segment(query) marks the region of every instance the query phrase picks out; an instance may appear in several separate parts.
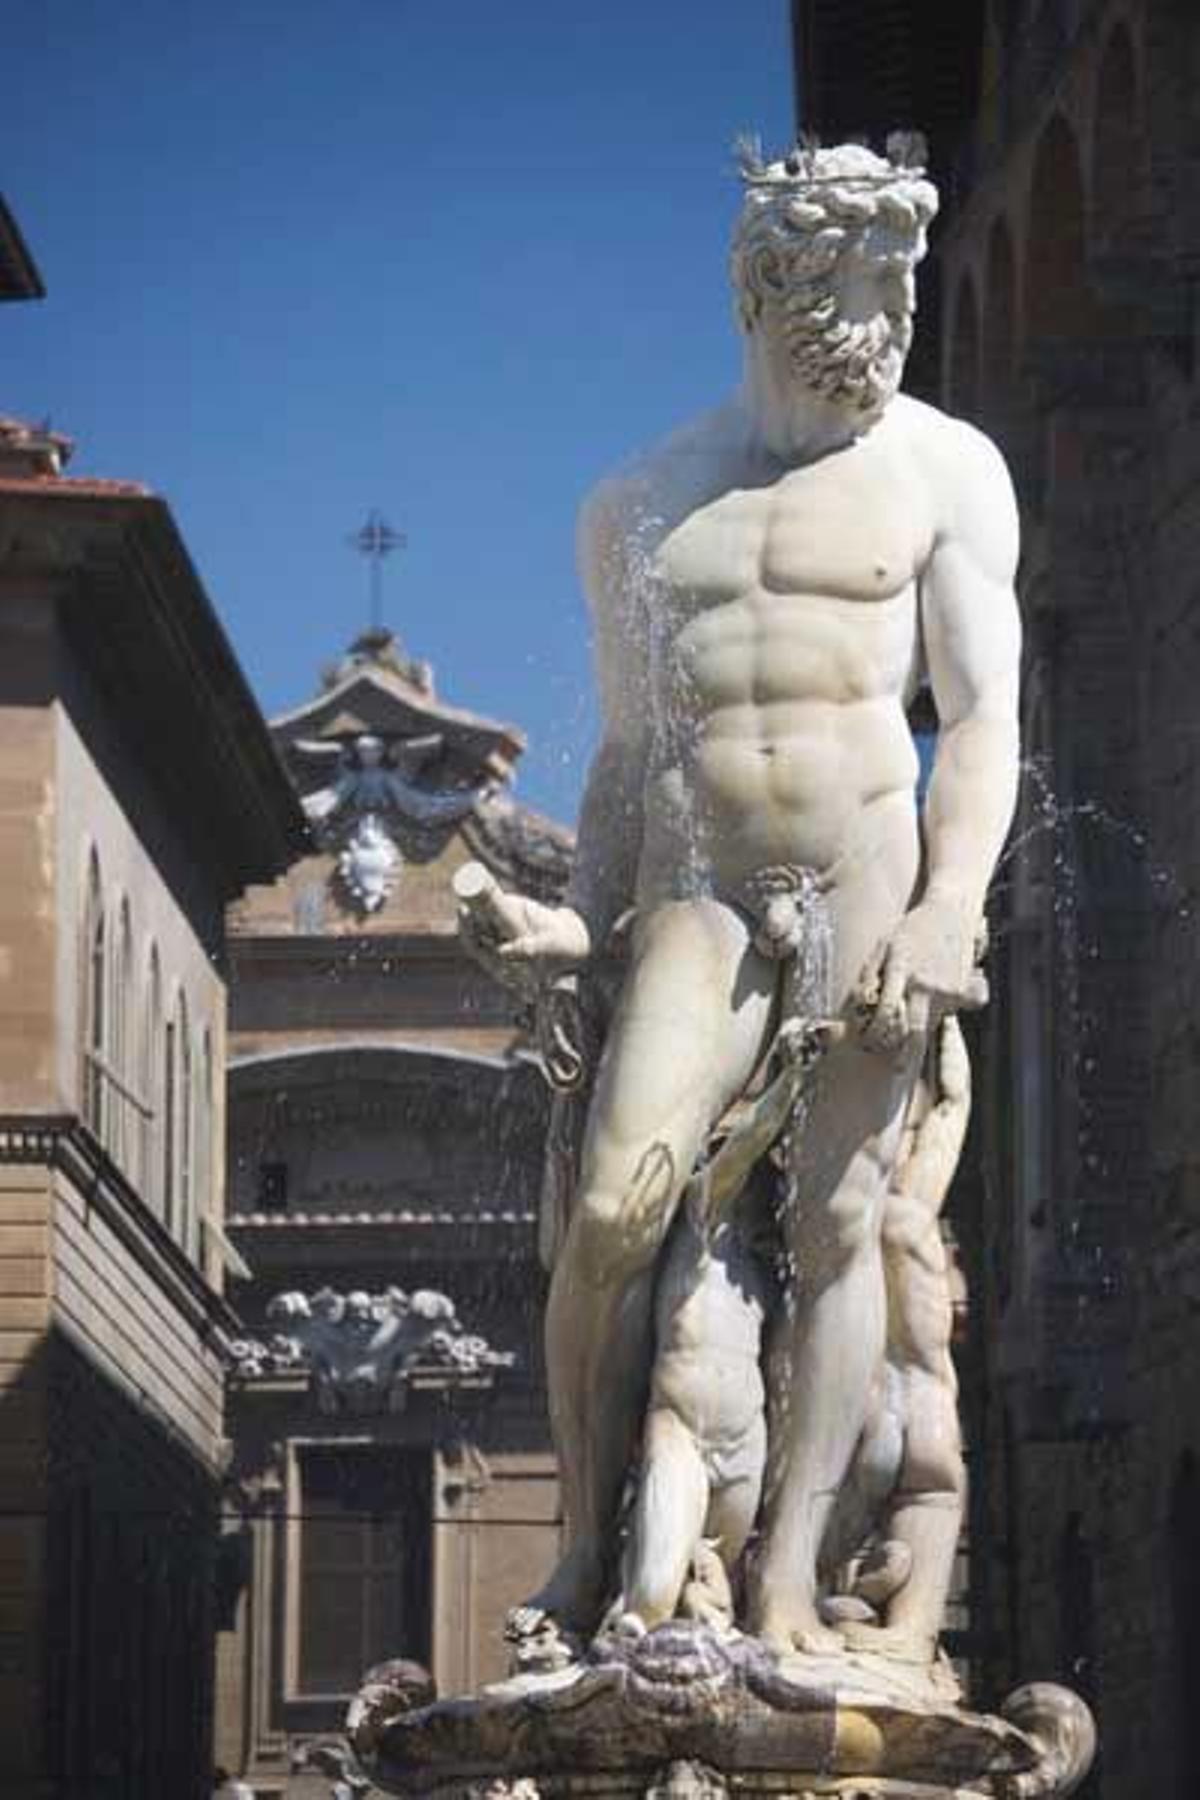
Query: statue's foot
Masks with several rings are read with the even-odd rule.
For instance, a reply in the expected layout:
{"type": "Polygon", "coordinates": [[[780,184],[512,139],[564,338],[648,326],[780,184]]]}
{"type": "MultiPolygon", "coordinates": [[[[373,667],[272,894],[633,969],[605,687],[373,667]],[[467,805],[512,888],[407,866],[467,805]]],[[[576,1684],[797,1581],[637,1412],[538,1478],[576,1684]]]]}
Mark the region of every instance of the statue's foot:
{"type": "Polygon", "coordinates": [[[561,1647],[574,1655],[597,1624],[603,1598],[603,1575],[593,1560],[575,1551],[568,1553],[544,1587],[525,1602],[511,1609],[506,1617],[504,1635],[514,1650],[517,1662],[526,1667],[549,1660],[562,1667],[561,1647]]]}
{"type": "Polygon", "coordinates": [[[886,1606],[909,1580],[913,1566],[913,1553],[909,1544],[899,1539],[889,1539],[878,1544],[851,1563],[847,1590],[876,1610],[886,1606]]]}
{"type": "Polygon", "coordinates": [[[917,1666],[930,1666],[938,1655],[936,1637],[902,1628],[845,1619],[840,1626],[847,1648],[884,1657],[890,1660],[917,1666]]]}
{"type": "Polygon", "coordinates": [[[627,1610],[620,1601],[606,1616],[598,1635],[601,1637],[610,1635],[617,1638],[633,1641],[643,1638],[648,1634],[649,1628],[641,1614],[632,1610],[627,1610]]]}

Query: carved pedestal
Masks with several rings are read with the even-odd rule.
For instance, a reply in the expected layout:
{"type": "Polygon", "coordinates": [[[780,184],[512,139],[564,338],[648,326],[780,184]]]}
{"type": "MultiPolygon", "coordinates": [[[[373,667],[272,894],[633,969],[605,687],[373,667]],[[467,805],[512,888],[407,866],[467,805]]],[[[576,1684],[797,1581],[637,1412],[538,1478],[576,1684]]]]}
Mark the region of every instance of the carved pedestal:
{"type": "Polygon", "coordinates": [[[414,1678],[413,1665],[386,1665],[372,1672],[351,1709],[347,1728],[357,1756],[374,1785],[394,1794],[532,1800],[552,1796],[786,1796],[804,1800],[1060,1800],[1084,1778],[1096,1747],[1091,1715],[1067,1689],[1038,1684],[1017,1691],[998,1717],[970,1713],[938,1694],[935,1683],[868,1656],[774,1658],[749,1638],[722,1639],[704,1627],[671,1623],[638,1640],[599,1644],[584,1660],[556,1674],[520,1676],[470,1697],[435,1702],[414,1678]]]}

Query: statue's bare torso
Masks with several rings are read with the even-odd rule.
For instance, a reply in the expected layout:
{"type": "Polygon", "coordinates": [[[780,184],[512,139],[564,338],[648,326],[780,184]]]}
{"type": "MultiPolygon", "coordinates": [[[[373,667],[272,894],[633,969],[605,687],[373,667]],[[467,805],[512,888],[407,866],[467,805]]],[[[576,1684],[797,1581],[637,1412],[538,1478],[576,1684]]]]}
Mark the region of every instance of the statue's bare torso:
{"type": "Polygon", "coordinates": [[[916,755],[904,712],[921,674],[918,582],[938,528],[933,499],[913,462],[912,441],[950,423],[917,403],[898,401],[874,432],[808,466],[784,469],[739,444],[735,418],[721,412],[679,436],[610,493],[606,504],[630,508],[630,528],[646,549],[641,595],[654,616],[616,652],[629,693],[641,691],[648,732],[638,893],[641,903],[679,895],[685,882],[731,897],[763,867],[790,862],[836,882],[866,855],[894,857],[901,882],[916,875],[916,755]]]}

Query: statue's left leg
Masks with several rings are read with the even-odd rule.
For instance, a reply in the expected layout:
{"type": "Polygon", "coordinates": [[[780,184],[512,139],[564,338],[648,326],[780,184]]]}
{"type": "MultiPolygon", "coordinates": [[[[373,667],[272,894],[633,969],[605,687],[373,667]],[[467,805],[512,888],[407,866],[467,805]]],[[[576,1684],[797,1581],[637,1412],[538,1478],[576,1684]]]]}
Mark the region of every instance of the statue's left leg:
{"type": "Polygon", "coordinates": [[[791,1158],[792,1194],[783,1223],[789,1246],[789,1286],[777,1328],[769,1395],[770,1450],[763,1545],[751,1576],[750,1628],[779,1648],[826,1652],[841,1646],[842,1637],[821,1622],[817,1607],[817,1562],[832,1509],[866,1420],[885,1345],[886,1307],[880,1236],[882,1211],[905,1108],[916,1076],[920,1045],[899,1060],[876,1055],[850,1039],[826,1053],[791,1158]]]}

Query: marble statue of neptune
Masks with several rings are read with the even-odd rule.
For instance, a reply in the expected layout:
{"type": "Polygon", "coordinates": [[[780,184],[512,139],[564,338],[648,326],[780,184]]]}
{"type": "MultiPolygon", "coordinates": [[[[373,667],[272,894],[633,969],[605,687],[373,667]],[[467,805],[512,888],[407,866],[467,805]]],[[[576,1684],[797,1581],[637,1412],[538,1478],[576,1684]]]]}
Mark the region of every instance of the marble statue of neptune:
{"type": "MultiPolygon", "coordinates": [[[[586,786],[569,904],[554,908],[511,894],[494,899],[493,963],[528,980],[584,967],[606,947],[615,922],[634,908],[627,962],[592,1093],[574,1200],[552,1278],[546,1356],[570,1539],[562,1563],[523,1616],[590,1633],[612,1591],[618,1505],[639,1434],[653,1359],[654,1284],[673,1216],[715,1125],[756,1078],[789,1004],[787,971],[811,956],[806,934],[822,935],[823,1011],[845,1026],[831,1037],[788,1147],[791,1202],[780,1216],[792,1292],[775,1319],[767,1478],[744,1621],[779,1650],[830,1651],[843,1642],[817,1604],[821,1545],[868,1420],[888,1336],[883,1223],[911,1103],[939,1020],[980,998],[973,957],[986,890],[1011,819],[1018,773],[1017,513],[1001,457],[975,429],[898,392],[914,316],[914,276],[937,195],[897,142],[884,158],[861,146],[798,150],[777,163],[748,154],[731,266],[746,367],[739,391],[596,488],[581,514],[581,566],[592,611],[604,734],[586,786]],[[940,722],[926,799],[917,809],[918,759],[905,708],[928,682],[940,722]]],[[[959,1485],[954,1425],[917,1434],[904,1478],[913,1499],[959,1485]]],[[[917,1591],[944,1580],[921,1555],[919,1521],[909,1520],[917,1591]]]]}

